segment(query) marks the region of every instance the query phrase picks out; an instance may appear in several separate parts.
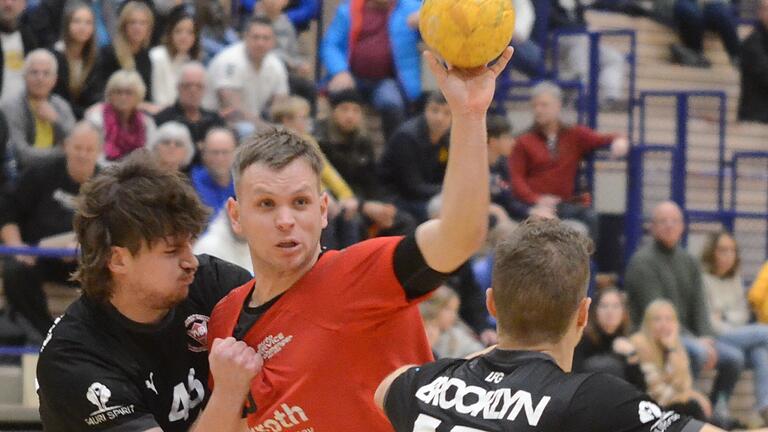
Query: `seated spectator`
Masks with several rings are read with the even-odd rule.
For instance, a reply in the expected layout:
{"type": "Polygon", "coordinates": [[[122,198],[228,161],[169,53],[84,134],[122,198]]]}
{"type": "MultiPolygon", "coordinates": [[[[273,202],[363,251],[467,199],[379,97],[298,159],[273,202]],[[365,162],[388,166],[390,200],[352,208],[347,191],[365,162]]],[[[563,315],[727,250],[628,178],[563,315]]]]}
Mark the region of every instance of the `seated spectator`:
{"type": "Polygon", "coordinates": [[[21,15],[27,5],[26,0],[13,0],[15,1],[3,2],[0,8],[0,105],[16,98],[24,87],[23,70],[25,57],[38,46],[37,33],[26,23],[21,22],[21,15]]]}
{"type": "Polygon", "coordinates": [[[530,207],[528,211],[547,217],[557,216],[561,219],[575,219],[586,225],[592,238],[596,239],[597,231],[597,214],[590,208],[591,200],[575,196],[575,183],[581,160],[591,152],[601,147],[610,146],[612,156],[617,158],[626,154],[628,147],[626,138],[608,134],[599,134],[585,126],[564,124],[561,119],[562,101],[562,93],[559,87],[549,82],[543,82],[533,88],[531,104],[534,115],[534,124],[531,130],[517,138],[517,143],[509,159],[509,168],[512,181],[513,193],[518,200],[530,207]]]}
{"type": "Polygon", "coordinates": [[[519,221],[528,218],[528,207],[513,197],[511,186],[511,178],[509,172],[509,157],[515,144],[515,140],[512,134],[512,126],[506,117],[499,115],[489,115],[486,122],[487,128],[488,150],[488,159],[490,167],[490,184],[491,202],[505,210],[506,216],[519,221]]]}
{"type": "Polygon", "coordinates": [[[104,140],[104,155],[103,159],[107,162],[116,162],[132,152],[143,147],[151,140],[156,128],[153,119],[139,110],[140,105],[145,96],[146,88],[139,74],[134,71],[119,70],[112,75],[107,83],[105,91],[106,102],[94,107],[86,114],[86,118],[102,129],[104,140]]]}
{"type": "Polygon", "coordinates": [[[250,250],[246,239],[240,236],[234,232],[226,209],[222,209],[214,218],[205,232],[194,245],[193,250],[194,254],[208,254],[237,265],[247,270],[253,275],[253,264],[251,260],[250,250]]]}
{"type": "MultiPolygon", "coordinates": [[[[599,72],[599,90],[600,108],[627,110],[627,97],[624,91],[624,84],[626,80],[626,63],[623,55],[614,48],[601,43],[599,49],[600,59],[599,72]]],[[[560,63],[558,79],[565,80],[576,79],[585,84],[589,78],[590,60],[590,44],[588,36],[584,34],[563,36],[559,38],[559,59],[554,59],[560,63]]],[[[577,29],[582,30],[588,27],[584,16],[585,8],[584,2],[569,0],[550,0],[551,4],[549,27],[549,31],[577,29]]]]}
{"type": "Polygon", "coordinates": [[[362,106],[362,98],[356,90],[350,89],[328,95],[332,111],[330,117],[319,122],[316,126],[314,135],[328,160],[348,183],[360,204],[359,209],[363,217],[363,226],[369,235],[402,235],[410,232],[416,227],[415,220],[406,212],[397,209],[376,176],[376,161],[374,145],[365,129],[362,106]]]}
{"type": "Polygon", "coordinates": [[[515,15],[515,22],[514,31],[511,44],[515,49],[515,53],[510,62],[510,66],[514,69],[524,74],[530,78],[535,78],[543,75],[545,71],[544,53],[540,46],[530,37],[535,23],[535,10],[533,6],[532,0],[513,0],[515,15]]]}
{"type": "Polygon", "coordinates": [[[750,289],[748,294],[748,298],[759,323],[768,324],[768,261],[761,268],[756,279],[750,289]]]}
{"type": "MultiPolygon", "coordinates": [[[[322,187],[328,190],[332,195],[329,200],[328,225],[324,231],[321,241],[324,246],[333,249],[340,249],[361,241],[360,225],[358,219],[359,203],[352,190],[343,178],[324,156],[324,163],[320,178],[322,187]]],[[[310,107],[307,101],[297,96],[292,96],[278,101],[272,106],[270,117],[273,122],[302,137],[317,146],[318,144],[309,133],[311,128],[310,107]]]]}
{"type": "Polygon", "coordinates": [[[702,255],[703,283],[707,294],[709,311],[713,328],[719,341],[739,350],[755,372],[756,408],[768,426],[768,324],[749,324],[750,313],[745,294],[743,281],[739,272],[740,258],[737,244],[733,236],[726,232],[711,235],[702,255]]]}
{"type": "MultiPolygon", "coordinates": [[[[123,6],[128,2],[125,0],[36,0],[29,3],[37,5],[26,10],[27,21],[38,37],[38,41],[42,47],[49,47],[53,46],[62,33],[62,19],[66,9],[80,3],[88,5],[94,11],[97,43],[99,48],[112,44],[112,39],[115,33],[119,15],[123,6]]],[[[146,4],[151,8],[154,8],[154,0],[137,0],[146,4]]]]}
{"type": "Polygon", "coordinates": [[[287,0],[260,0],[256,5],[256,14],[266,17],[272,23],[276,38],[275,52],[287,68],[290,88],[291,93],[302,97],[308,101],[313,108],[316,103],[317,93],[314,80],[314,69],[307,58],[299,50],[299,45],[296,30],[292,23],[283,10],[287,3],[287,0]]]}
{"type": "Polygon", "coordinates": [[[653,240],[639,249],[629,260],[624,280],[631,316],[636,320],[644,315],[646,309],[654,300],[662,298],[670,301],[677,312],[682,330],[682,343],[689,355],[694,378],[698,377],[702,370],[716,367],[717,375],[709,399],[715,403],[715,411],[724,422],[728,420],[728,403],[744,364],[744,357],[740,351],[715,339],[707,308],[707,303],[698,260],[679,245],[685,228],[681,209],[674,202],[664,202],[654,207],[650,228],[653,240]]]}
{"type": "Polygon", "coordinates": [[[425,328],[430,345],[436,358],[462,358],[481,350],[485,347],[479,342],[469,327],[458,319],[458,314],[460,303],[458,294],[449,287],[444,285],[435,290],[428,300],[424,301],[420,306],[425,328]]]}
{"type": "Polygon", "coordinates": [[[712,64],[704,55],[704,31],[710,30],[718,33],[729,56],[732,63],[738,66],[739,62],[739,41],[736,18],[730,2],[726,0],[709,0],[704,2],[697,0],[653,0],[653,11],[662,20],[673,24],[683,44],[672,44],[670,48],[672,61],[686,66],[703,67],[708,67],[712,64]]]}
{"type": "MultiPolygon", "coordinates": [[[[176,121],[184,124],[190,131],[193,141],[196,145],[202,142],[211,128],[225,126],[225,121],[214,111],[210,111],[202,108],[202,100],[205,93],[207,73],[203,65],[197,62],[190,62],[181,67],[178,85],[178,98],[176,102],[156,115],[155,120],[158,125],[171,121],[176,121]]],[[[198,152],[195,152],[194,163],[199,163],[200,159],[198,152]]]]}
{"type": "Polygon", "coordinates": [[[440,193],[442,182],[447,164],[451,115],[450,109],[443,95],[437,91],[428,96],[423,114],[409,120],[396,129],[387,143],[379,163],[379,175],[381,180],[394,196],[397,208],[407,211],[420,223],[427,219],[426,205],[432,197],[440,193]]]}
{"type": "Polygon", "coordinates": [[[405,119],[408,104],[417,100],[421,95],[421,58],[418,46],[419,41],[417,21],[409,18],[419,10],[421,2],[417,0],[346,0],[339,5],[333,20],[326,30],[320,48],[319,56],[330,77],[327,90],[334,92],[349,88],[356,88],[382,117],[382,129],[387,139],[405,119]]]}
{"type": "Polygon", "coordinates": [[[151,155],[157,163],[159,167],[171,171],[184,171],[190,164],[194,154],[194,147],[188,130],[182,123],[172,121],[164,124],[158,128],[149,143],[147,148],[151,155]]]}
{"type": "MultiPolygon", "coordinates": [[[[5,246],[46,246],[75,248],[75,236],[62,235],[73,231],[72,224],[77,196],[81,185],[94,175],[96,168],[96,162],[101,151],[101,142],[98,130],[88,123],[78,123],[64,142],[64,155],[52,155],[47,158],[37,160],[23,171],[16,187],[8,197],[0,214],[2,228],[0,235],[5,246]]],[[[14,256],[3,259],[3,285],[7,302],[11,308],[32,323],[40,336],[40,341],[53,323],[42,287],[44,282],[67,283],[76,266],[73,261],[29,256],[14,256]]]]}
{"type": "Polygon", "coordinates": [[[231,171],[237,145],[237,138],[229,128],[217,127],[210,130],[200,145],[200,151],[202,163],[193,167],[190,173],[190,178],[193,186],[200,197],[203,204],[212,210],[212,216],[217,215],[224,206],[228,198],[235,196],[233,181],[231,171]]]}
{"type": "Polygon", "coordinates": [[[651,302],[645,312],[640,332],[633,335],[630,340],[637,349],[637,355],[643,372],[648,395],[661,405],[665,411],[672,411],[693,417],[701,421],[706,421],[712,414],[711,405],[706,397],[693,389],[693,378],[690,373],[688,357],[681,341],[680,329],[675,306],[668,301],[659,299],[651,302]]]}
{"type": "MultiPolygon", "coordinates": [[[[100,82],[104,85],[111,76],[119,70],[137,71],[146,89],[144,100],[153,101],[151,90],[152,76],[152,63],[150,59],[148,49],[150,45],[154,20],[153,12],[146,4],[139,1],[132,0],[127,2],[120,13],[117,27],[112,44],[102,48],[99,54],[98,69],[101,74],[100,82]]],[[[158,110],[152,104],[144,104],[142,109],[152,112],[158,110]]]]}
{"type": "Polygon", "coordinates": [[[53,52],[58,62],[58,76],[54,92],[68,101],[76,118],[82,119],[87,109],[91,106],[99,102],[99,94],[101,90],[99,80],[100,75],[96,68],[97,54],[97,44],[94,23],[94,15],[92,9],[85,3],[75,3],[72,7],[66,8],[63,23],[64,32],[61,39],[55,44],[53,52]]]}
{"type": "Polygon", "coordinates": [[[229,16],[220,1],[202,0],[195,0],[196,19],[195,20],[200,30],[201,45],[203,50],[203,61],[206,65],[220,52],[229,46],[233,45],[239,41],[238,35],[234,28],[229,25],[229,16]]]}
{"type": "MultiPolygon", "coordinates": [[[[321,0],[280,0],[288,6],[285,12],[287,17],[298,32],[303,32],[309,29],[311,21],[317,18],[321,12],[321,0]]],[[[246,16],[251,13],[256,12],[261,1],[257,0],[240,0],[241,12],[246,16]]]]}
{"type": "Polygon", "coordinates": [[[590,316],[581,341],[577,346],[574,355],[573,371],[578,372],[601,372],[611,374],[631,383],[640,389],[645,389],[645,380],[639,366],[636,348],[628,339],[630,327],[629,316],[622,294],[614,288],[608,288],[599,292],[593,300],[593,304],[590,308],[590,316]]]}
{"type": "Polygon", "coordinates": [[[201,55],[199,33],[194,22],[194,17],[187,5],[182,5],[173,9],[169,15],[162,40],[162,44],[151,49],[149,55],[152,65],[152,102],[160,107],[166,107],[176,102],[178,95],[177,90],[180,73],[183,65],[191,61],[200,59],[201,55]]]}
{"type": "MultiPolygon", "coordinates": [[[[209,66],[209,83],[203,106],[217,110],[231,124],[241,123],[250,124],[252,128],[262,122],[262,113],[266,112],[273,100],[288,95],[288,76],[285,67],[276,54],[271,52],[275,44],[275,37],[272,25],[266,18],[256,17],[250,20],[244,31],[244,40],[225,49],[212,60],[209,66]]],[[[241,136],[247,135],[241,131],[241,136]]]]}
{"type": "Polygon", "coordinates": [[[7,119],[10,133],[10,142],[14,156],[20,170],[32,164],[34,160],[60,151],[60,145],[75,124],[75,119],[69,104],[59,96],[52,93],[57,77],[57,65],[55,57],[46,49],[36,49],[28,55],[24,63],[24,85],[22,93],[4,103],[2,107],[7,119]]]}
{"type": "Polygon", "coordinates": [[[768,0],[759,0],[757,15],[758,19],[752,32],[744,41],[741,46],[741,84],[740,101],[738,115],[741,121],[756,121],[768,123],[768,0]]]}
{"type": "Polygon", "coordinates": [[[0,155],[1,159],[0,170],[0,202],[7,191],[9,186],[16,177],[17,173],[17,166],[12,156],[9,146],[9,129],[5,114],[0,109],[0,155]]]}

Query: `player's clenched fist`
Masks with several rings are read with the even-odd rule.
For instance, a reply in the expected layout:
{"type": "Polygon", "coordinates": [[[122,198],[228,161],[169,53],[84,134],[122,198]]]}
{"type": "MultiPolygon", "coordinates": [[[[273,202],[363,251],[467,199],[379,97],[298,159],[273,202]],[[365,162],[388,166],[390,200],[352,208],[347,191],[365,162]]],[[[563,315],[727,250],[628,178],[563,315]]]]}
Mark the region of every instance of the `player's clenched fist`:
{"type": "Polygon", "coordinates": [[[249,389],[251,379],[262,369],[263,359],[255,350],[241,341],[230,337],[223,339],[218,338],[214,340],[209,357],[210,370],[217,389],[224,392],[245,396],[249,389]]]}

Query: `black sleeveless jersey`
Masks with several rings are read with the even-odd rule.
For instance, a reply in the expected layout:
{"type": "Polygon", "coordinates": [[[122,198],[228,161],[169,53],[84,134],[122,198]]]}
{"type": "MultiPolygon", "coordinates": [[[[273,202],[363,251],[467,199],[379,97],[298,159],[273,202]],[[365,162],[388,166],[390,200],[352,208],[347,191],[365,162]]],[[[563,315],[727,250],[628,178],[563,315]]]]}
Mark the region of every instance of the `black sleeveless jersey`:
{"type": "Polygon", "coordinates": [[[45,430],[51,432],[90,431],[141,431],[160,426],[164,432],[183,432],[190,428],[209,398],[207,346],[207,323],[214,306],[231,290],[247,282],[251,277],[247,271],[225,261],[204,255],[198,257],[200,263],[187,298],[172,309],[161,322],[155,325],[138,324],[121,315],[111,304],[97,303],[83,296],[69,307],[63,316],[57,319],[44,342],[38,362],[37,375],[41,419],[45,430]]]}
{"type": "Polygon", "coordinates": [[[525,432],[529,431],[576,432],[695,432],[703,428],[703,424],[673,412],[663,412],[653,401],[626,382],[605,374],[569,374],[560,369],[552,357],[542,353],[526,351],[507,351],[496,349],[485,355],[470,360],[458,359],[447,359],[409,369],[393,382],[385,399],[385,412],[397,432],[499,432],[504,431],[525,432]]]}

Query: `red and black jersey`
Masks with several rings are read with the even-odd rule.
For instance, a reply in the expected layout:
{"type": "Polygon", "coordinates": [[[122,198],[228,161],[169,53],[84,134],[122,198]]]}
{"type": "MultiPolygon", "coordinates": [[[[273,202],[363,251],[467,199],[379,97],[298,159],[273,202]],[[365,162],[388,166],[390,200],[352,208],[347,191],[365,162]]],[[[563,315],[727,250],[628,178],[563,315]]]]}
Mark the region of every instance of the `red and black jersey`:
{"type": "MultiPolygon", "coordinates": [[[[375,389],[385,376],[401,365],[430,361],[432,356],[420,316],[413,293],[426,293],[440,284],[442,275],[428,268],[413,236],[404,238],[381,238],[363,242],[341,251],[328,251],[321,255],[314,267],[287,291],[271,303],[250,329],[243,329],[242,339],[257,350],[265,359],[263,371],[254,378],[246,408],[249,428],[254,431],[285,430],[295,426],[296,430],[337,431],[392,431],[389,422],[373,403],[375,389]]],[[[255,280],[233,291],[219,303],[212,315],[209,341],[235,334],[239,318],[252,293],[255,280]]]]}

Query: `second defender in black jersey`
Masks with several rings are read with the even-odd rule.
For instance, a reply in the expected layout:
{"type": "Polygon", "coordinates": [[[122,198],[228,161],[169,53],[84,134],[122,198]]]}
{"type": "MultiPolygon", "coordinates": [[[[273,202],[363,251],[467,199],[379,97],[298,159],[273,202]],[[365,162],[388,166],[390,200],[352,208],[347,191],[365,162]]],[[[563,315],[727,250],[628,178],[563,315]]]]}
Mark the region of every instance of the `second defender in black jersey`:
{"type": "Polygon", "coordinates": [[[214,306],[229,291],[251,279],[249,273],[239,267],[209,256],[196,257],[191,251],[191,240],[203,229],[207,216],[194,191],[179,174],[165,172],[141,157],[107,170],[85,185],[75,218],[75,229],[81,245],[81,255],[77,275],[84,293],[51,328],[41,350],[37,371],[41,417],[45,431],[135,431],[139,432],[242,431],[241,409],[247,393],[249,380],[261,369],[261,357],[243,343],[230,338],[216,341],[208,353],[207,323],[214,306]],[[208,383],[209,372],[217,381],[217,389],[211,393],[208,383]]]}
{"type": "Polygon", "coordinates": [[[446,359],[421,366],[404,366],[386,378],[376,392],[376,401],[398,432],[494,432],[498,431],[607,432],[710,432],[718,429],[672,412],[664,412],[644,394],[621,380],[602,374],[570,374],[574,350],[586,326],[590,301],[586,296],[591,241],[557,221],[528,220],[496,248],[492,287],[488,290],[487,307],[498,323],[499,346],[494,349],[469,360],[446,359]]]}

